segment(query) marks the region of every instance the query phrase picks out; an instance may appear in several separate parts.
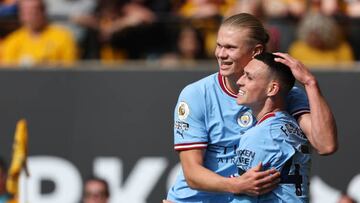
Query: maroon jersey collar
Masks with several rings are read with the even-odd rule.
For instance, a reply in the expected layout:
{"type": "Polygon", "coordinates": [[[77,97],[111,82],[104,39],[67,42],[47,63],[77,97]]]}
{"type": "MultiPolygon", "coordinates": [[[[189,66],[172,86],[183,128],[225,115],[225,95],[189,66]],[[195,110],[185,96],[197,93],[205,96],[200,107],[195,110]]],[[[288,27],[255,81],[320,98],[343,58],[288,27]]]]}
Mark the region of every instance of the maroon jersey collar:
{"type": "Polygon", "coordinates": [[[229,90],[226,86],[225,81],[225,77],[223,77],[219,72],[218,74],[218,78],[220,86],[223,91],[230,96],[234,98],[237,98],[237,95],[229,90]]]}

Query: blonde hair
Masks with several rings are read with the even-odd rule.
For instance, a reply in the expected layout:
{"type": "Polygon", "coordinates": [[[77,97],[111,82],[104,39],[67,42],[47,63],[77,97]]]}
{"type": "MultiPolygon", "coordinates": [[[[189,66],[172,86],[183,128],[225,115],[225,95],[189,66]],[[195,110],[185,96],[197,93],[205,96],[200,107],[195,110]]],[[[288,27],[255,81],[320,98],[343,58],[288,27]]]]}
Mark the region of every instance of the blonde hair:
{"type": "Polygon", "coordinates": [[[246,13],[240,13],[235,15],[234,15],[227,18],[222,22],[221,26],[228,26],[236,28],[247,29],[248,29],[248,36],[249,40],[255,44],[259,44],[263,45],[264,49],[269,40],[269,35],[265,28],[264,27],[261,21],[254,16],[250,14],[246,13]]]}

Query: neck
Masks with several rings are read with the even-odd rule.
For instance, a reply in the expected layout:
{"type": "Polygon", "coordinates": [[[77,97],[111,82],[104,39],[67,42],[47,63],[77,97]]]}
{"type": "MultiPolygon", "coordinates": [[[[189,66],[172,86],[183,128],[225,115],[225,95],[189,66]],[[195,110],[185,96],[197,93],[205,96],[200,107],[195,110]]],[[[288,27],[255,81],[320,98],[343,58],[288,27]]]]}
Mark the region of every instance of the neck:
{"type": "Polygon", "coordinates": [[[285,103],[283,100],[275,101],[277,99],[273,98],[267,98],[263,105],[259,105],[259,107],[251,107],[253,114],[259,122],[266,114],[270,113],[274,113],[279,111],[283,111],[285,108],[285,103]]]}
{"type": "Polygon", "coordinates": [[[239,90],[239,87],[236,83],[239,78],[237,77],[232,77],[228,76],[223,78],[225,78],[225,84],[228,90],[230,90],[232,93],[237,94],[239,90]]]}
{"type": "Polygon", "coordinates": [[[30,31],[31,35],[36,36],[40,34],[41,34],[42,31],[44,31],[47,25],[45,22],[44,24],[41,24],[43,25],[37,27],[33,27],[27,26],[27,29],[30,31]]]}

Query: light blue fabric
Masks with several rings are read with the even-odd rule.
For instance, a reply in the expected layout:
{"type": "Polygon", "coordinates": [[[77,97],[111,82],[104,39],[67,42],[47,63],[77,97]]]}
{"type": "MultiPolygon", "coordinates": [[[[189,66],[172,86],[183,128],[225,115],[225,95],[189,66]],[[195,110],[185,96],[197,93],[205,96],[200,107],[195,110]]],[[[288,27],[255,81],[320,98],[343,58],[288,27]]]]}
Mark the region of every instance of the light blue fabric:
{"type": "Polygon", "coordinates": [[[251,129],[246,132],[241,138],[237,152],[237,167],[242,171],[246,171],[262,162],[264,170],[274,168],[282,172],[282,177],[286,178],[289,175],[294,177],[296,165],[297,163],[299,176],[297,177],[302,179],[302,182],[299,188],[301,189],[301,194],[296,194],[296,188],[294,183],[279,184],[279,186],[268,194],[257,197],[252,197],[244,195],[235,196],[233,203],[278,202],[309,202],[309,183],[310,163],[311,157],[309,153],[302,153],[302,150],[310,147],[308,141],[293,117],[283,112],[276,112],[273,116],[268,118],[251,129]],[[286,175],[284,173],[285,162],[289,162],[289,171],[286,175]]]}

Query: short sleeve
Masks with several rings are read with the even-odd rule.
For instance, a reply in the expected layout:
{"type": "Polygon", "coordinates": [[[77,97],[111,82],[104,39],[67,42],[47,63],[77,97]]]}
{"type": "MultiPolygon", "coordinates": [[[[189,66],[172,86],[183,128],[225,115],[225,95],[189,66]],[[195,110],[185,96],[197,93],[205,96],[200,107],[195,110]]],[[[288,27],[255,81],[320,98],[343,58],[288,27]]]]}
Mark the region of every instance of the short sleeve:
{"type": "Polygon", "coordinates": [[[308,99],[306,94],[304,90],[298,87],[293,87],[290,91],[286,99],[287,105],[287,110],[291,116],[292,114],[292,116],[297,119],[300,116],[305,113],[309,113],[310,111],[310,109],[308,99]]]}
{"type": "Polygon", "coordinates": [[[208,139],[206,128],[205,117],[205,99],[204,95],[198,87],[192,84],[184,88],[180,94],[175,108],[174,115],[174,145],[175,150],[179,151],[192,149],[205,148],[207,147],[208,139]]]}

